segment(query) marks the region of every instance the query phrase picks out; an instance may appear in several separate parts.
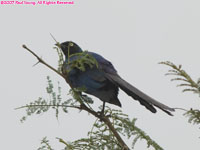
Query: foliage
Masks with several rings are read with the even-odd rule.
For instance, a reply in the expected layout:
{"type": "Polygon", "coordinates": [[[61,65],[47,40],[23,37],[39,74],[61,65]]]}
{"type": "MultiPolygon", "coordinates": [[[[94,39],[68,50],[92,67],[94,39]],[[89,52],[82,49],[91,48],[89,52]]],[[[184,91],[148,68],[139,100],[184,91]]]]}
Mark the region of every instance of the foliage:
{"type": "Polygon", "coordinates": [[[179,77],[171,79],[171,81],[183,81],[184,83],[179,84],[176,86],[186,87],[188,88],[183,89],[183,92],[190,91],[191,91],[200,95],[200,80],[199,78],[197,82],[196,82],[183,70],[181,65],[177,66],[171,62],[168,61],[164,62],[160,62],[160,64],[163,64],[171,67],[172,69],[167,71],[169,72],[164,75],[174,75],[179,77]]]}
{"type": "Polygon", "coordinates": [[[91,68],[95,67],[94,66],[98,68],[98,63],[94,57],[87,52],[89,51],[83,51],[83,52],[70,55],[69,58],[72,57],[77,57],[78,59],[73,60],[70,62],[68,62],[68,64],[70,67],[69,71],[70,73],[71,69],[77,68],[77,69],[82,71],[84,72],[88,66],[91,68]]]}
{"type": "Polygon", "coordinates": [[[196,124],[200,124],[200,111],[196,109],[195,110],[191,108],[191,109],[184,114],[185,116],[189,117],[189,118],[188,122],[191,123],[196,124]]]}
{"type": "MultiPolygon", "coordinates": [[[[171,81],[181,81],[185,82],[177,85],[177,86],[186,87],[188,88],[183,89],[183,92],[190,91],[194,92],[195,94],[199,94],[200,97],[200,79],[196,80],[198,81],[196,82],[183,70],[181,65],[177,66],[171,62],[167,61],[165,62],[160,62],[160,64],[163,64],[171,67],[172,69],[168,71],[169,72],[165,74],[168,75],[174,75],[179,77],[171,79],[171,81]]],[[[186,111],[187,112],[183,114],[189,118],[188,121],[190,123],[196,124],[200,124],[200,110],[194,109],[191,108],[190,110],[186,111]]]]}
{"type": "MultiPolygon", "coordinates": [[[[65,144],[65,149],[68,150],[75,150],[73,149],[80,150],[85,149],[94,150],[98,149],[99,150],[121,150],[123,149],[113,134],[104,122],[98,119],[94,122],[94,123],[92,128],[90,132],[88,132],[88,138],[82,138],[73,142],[64,142],[64,140],[63,139],[59,139],[60,142],[65,144]]],[[[126,114],[122,113],[122,111],[120,110],[115,110],[108,107],[106,107],[105,112],[105,114],[109,116],[109,119],[111,119],[112,125],[115,127],[116,131],[127,137],[128,139],[134,136],[132,144],[132,148],[134,148],[134,146],[139,139],[144,140],[148,143],[147,144],[148,149],[151,145],[155,150],[164,150],[143,131],[135,125],[136,119],[134,119],[130,120],[126,114]]]]}
{"type": "Polygon", "coordinates": [[[54,149],[50,146],[49,141],[48,139],[47,141],[47,137],[44,137],[41,141],[41,146],[36,150],[52,150],[54,149]]]}
{"type": "Polygon", "coordinates": [[[68,105],[73,106],[75,106],[76,102],[77,101],[73,101],[73,99],[68,99],[62,102],[61,93],[61,87],[59,86],[59,82],[56,84],[58,84],[57,88],[57,92],[55,91],[53,83],[49,76],[47,76],[47,82],[48,84],[46,88],[46,92],[47,92],[49,96],[50,97],[45,99],[41,97],[40,97],[36,100],[24,106],[17,108],[18,109],[22,108],[26,108],[26,116],[24,116],[21,118],[21,122],[24,122],[27,118],[27,117],[32,115],[35,114],[41,114],[48,111],[51,108],[55,110],[55,114],[58,119],[59,109],[61,107],[63,111],[67,113],[68,111],[68,105]]]}
{"type": "MultiPolygon", "coordinates": [[[[62,108],[63,112],[68,113],[68,108],[79,108],[79,103],[77,99],[81,98],[82,103],[88,104],[92,110],[90,104],[93,102],[92,99],[85,95],[80,97],[79,92],[80,92],[77,88],[74,93],[74,91],[70,90],[70,94],[74,98],[71,98],[63,102],[61,98],[61,90],[59,85],[57,92],[54,89],[53,83],[51,79],[47,76],[47,82],[48,84],[46,90],[49,95],[48,101],[40,97],[35,101],[27,105],[20,107],[21,108],[26,108],[26,116],[24,116],[22,120],[25,121],[28,116],[35,114],[40,114],[46,112],[51,108],[56,111],[56,117],[58,117],[59,112],[59,108],[62,108]],[[79,96],[79,98],[76,97],[79,96]]],[[[105,123],[98,119],[94,123],[92,128],[90,132],[88,132],[88,137],[79,139],[73,142],[66,142],[60,138],[58,138],[60,142],[65,144],[65,149],[68,150],[77,149],[75,150],[82,149],[88,149],[95,150],[97,149],[102,150],[106,149],[111,150],[109,149],[122,150],[117,140],[109,129],[105,123]]],[[[132,138],[132,148],[134,148],[135,143],[139,140],[145,140],[147,143],[147,147],[152,147],[156,150],[164,150],[143,131],[135,125],[136,119],[130,120],[126,114],[122,113],[122,111],[113,109],[106,107],[105,111],[105,115],[107,115],[111,121],[117,132],[124,136],[128,138],[132,138]]],[[[48,143],[46,136],[42,141],[42,146],[37,150],[53,150],[48,143]]]]}
{"type": "Polygon", "coordinates": [[[87,69],[85,68],[90,68],[97,67],[98,69],[98,64],[95,58],[86,51],[83,51],[83,52],[70,55],[68,61],[69,62],[65,62],[62,69],[62,73],[65,75],[66,75],[74,69],[75,69],[79,70],[83,72],[87,69]],[[75,58],[77,59],[74,59],[75,58]]]}
{"type": "Polygon", "coordinates": [[[58,67],[57,68],[58,72],[62,73],[62,68],[64,61],[64,59],[63,54],[58,46],[54,47],[54,49],[56,49],[59,59],[58,60],[58,67]]]}

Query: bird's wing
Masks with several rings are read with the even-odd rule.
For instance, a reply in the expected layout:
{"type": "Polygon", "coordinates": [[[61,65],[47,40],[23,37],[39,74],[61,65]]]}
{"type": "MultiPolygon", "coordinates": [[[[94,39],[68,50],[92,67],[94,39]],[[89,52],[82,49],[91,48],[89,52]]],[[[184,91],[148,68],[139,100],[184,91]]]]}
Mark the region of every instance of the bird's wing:
{"type": "Polygon", "coordinates": [[[105,58],[98,54],[91,52],[89,52],[96,60],[98,63],[99,70],[104,71],[102,72],[113,74],[117,74],[117,71],[116,70],[110,61],[106,60],[105,58]]]}
{"type": "Polygon", "coordinates": [[[144,93],[127,82],[120,77],[117,73],[117,72],[111,62],[107,61],[106,59],[99,55],[94,53],[91,54],[96,58],[96,59],[99,64],[99,68],[104,72],[105,77],[113,83],[118,86],[125,92],[134,99],[139,101],[141,105],[145,106],[147,109],[154,113],[156,112],[156,109],[153,107],[155,106],[167,113],[167,114],[172,115],[169,111],[175,111],[174,109],[167,106],[157,101],[144,93]]]}

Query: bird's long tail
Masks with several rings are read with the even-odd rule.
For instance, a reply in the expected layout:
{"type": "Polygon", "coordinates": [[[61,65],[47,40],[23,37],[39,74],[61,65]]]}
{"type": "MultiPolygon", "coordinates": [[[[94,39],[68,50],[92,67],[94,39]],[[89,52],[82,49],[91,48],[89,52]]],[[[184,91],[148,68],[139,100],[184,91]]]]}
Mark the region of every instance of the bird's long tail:
{"type": "Polygon", "coordinates": [[[160,109],[169,115],[173,116],[170,111],[175,111],[175,109],[169,107],[155,100],[139,90],[124,80],[119,76],[115,74],[115,75],[110,74],[106,74],[107,78],[122,89],[125,92],[134,99],[139,101],[141,105],[145,106],[147,109],[154,113],[156,113],[156,110],[154,106],[158,107],[160,109]]]}

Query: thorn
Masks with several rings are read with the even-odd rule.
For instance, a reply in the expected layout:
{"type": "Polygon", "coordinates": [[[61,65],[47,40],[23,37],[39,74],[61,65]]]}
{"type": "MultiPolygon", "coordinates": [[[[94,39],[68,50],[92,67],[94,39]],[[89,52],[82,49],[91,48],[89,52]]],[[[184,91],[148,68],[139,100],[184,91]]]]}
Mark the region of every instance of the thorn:
{"type": "Polygon", "coordinates": [[[56,49],[57,47],[60,48],[60,44],[54,37],[50,32],[51,37],[53,38],[56,43],[55,45],[57,46],[56,49]]]}
{"type": "Polygon", "coordinates": [[[53,38],[56,43],[58,43],[52,34],[50,32],[51,37],[53,38]]]}
{"type": "Polygon", "coordinates": [[[33,67],[34,67],[41,62],[39,60],[37,63],[32,66],[33,67]]]}

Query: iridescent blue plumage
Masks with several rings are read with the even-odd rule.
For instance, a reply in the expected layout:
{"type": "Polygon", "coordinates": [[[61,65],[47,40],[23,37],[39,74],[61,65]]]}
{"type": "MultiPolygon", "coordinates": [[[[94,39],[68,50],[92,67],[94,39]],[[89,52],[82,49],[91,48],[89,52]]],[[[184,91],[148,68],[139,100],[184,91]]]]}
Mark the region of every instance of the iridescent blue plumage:
{"type": "Polygon", "coordinates": [[[156,112],[155,106],[159,108],[168,114],[171,115],[170,111],[174,111],[174,109],[167,106],[155,100],[139,90],[124,80],[118,75],[116,70],[112,64],[111,62],[110,62],[100,55],[92,52],[88,52],[88,54],[95,58],[98,64],[98,67],[95,66],[91,68],[92,67],[87,66],[85,71],[79,70],[81,69],[75,68],[71,69],[69,62],[71,62],[74,60],[80,59],[81,58],[76,55],[73,54],[81,53],[82,49],[75,43],[70,41],[62,43],[61,42],[60,46],[62,50],[65,55],[65,62],[63,65],[63,73],[66,74],[69,81],[73,88],[83,88],[86,90],[83,92],[93,95],[97,97],[105,103],[106,102],[113,104],[114,104],[121,107],[121,104],[118,98],[118,94],[119,88],[121,89],[130,96],[134,99],[139,101],[141,105],[145,106],[147,109],[154,113],[156,112]]]}

